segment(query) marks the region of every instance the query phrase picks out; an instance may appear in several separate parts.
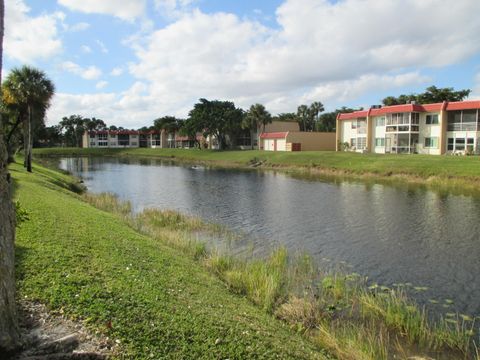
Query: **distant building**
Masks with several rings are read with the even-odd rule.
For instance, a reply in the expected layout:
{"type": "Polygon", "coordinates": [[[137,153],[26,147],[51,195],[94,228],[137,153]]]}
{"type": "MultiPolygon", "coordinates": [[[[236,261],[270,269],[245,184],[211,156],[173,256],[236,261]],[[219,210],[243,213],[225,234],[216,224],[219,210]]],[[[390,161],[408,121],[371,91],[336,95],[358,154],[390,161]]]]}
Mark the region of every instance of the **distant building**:
{"type": "Polygon", "coordinates": [[[335,151],[335,133],[321,132],[310,132],[288,131],[286,132],[265,132],[260,135],[261,143],[261,149],[268,151],[335,151]]]}
{"type": "Polygon", "coordinates": [[[443,154],[462,154],[471,153],[480,154],[480,101],[463,101],[461,102],[448,102],[420,105],[413,102],[409,104],[390,106],[373,106],[369,109],[350,113],[342,113],[337,116],[336,137],[337,151],[345,150],[350,151],[378,153],[414,153],[438,155],[443,154]]]}
{"type": "Polygon", "coordinates": [[[135,148],[139,147],[158,148],[189,148],[194,146],[195,141],[188,137],[182,136],[175,132],[169,132],[165,130],[160,131],[156,130],[146,132],[131,130],[99,130],[97,131],[86,131],[83,136],[82,141],[82,147],[87,148],[135,148]]]}

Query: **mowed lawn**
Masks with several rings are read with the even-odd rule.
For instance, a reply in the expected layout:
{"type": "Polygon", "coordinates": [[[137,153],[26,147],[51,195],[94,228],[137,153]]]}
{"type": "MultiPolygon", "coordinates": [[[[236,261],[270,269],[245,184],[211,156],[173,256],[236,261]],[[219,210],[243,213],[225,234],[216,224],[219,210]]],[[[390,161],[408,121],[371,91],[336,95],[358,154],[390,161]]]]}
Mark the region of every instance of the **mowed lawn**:
{"type": "Polygon", "coordinates": [[[28,212],[29,220],[23,223],[17,232],[16,248],[18,293],[19,297],[41,302],[54,311],[61,311],[69,317],[83,322],[93,331],[97,331],[120,344],[122,353],[120,357],[134,358],[211,359],[307,359],[326,358],[323,352],[283,323],[254,306],[245,298],[231,293],[222,282],[198,263],[181,253],[135,231],[117,216],[92,207],[71,191],[73,178],[39,166],[34,166],[33,174],[28,174],[18,163],[9,167],[15,183],[15,197],[28,212]]]}
{"type": "Polygon", "coordinates": [[[254,150],[234,151],[224,151],[185,149],[157,149],[145,148],[123,149],[103,149],[93,148],[87,149],[71,148],[34,149],[34,155],[97,156],[130,156],[174,159],[188,161],[209,162],[213,164],[238,166],[242,167],[254,163],[262,162],[263,167],[305,167],[337,171],[359,175],[370,174],[383,176],[404,175],[426,178],[434,176],[441,178],[465,178],[473,180],[480,180],[480,156],[454,156],[444,155],[440,156],[426,155],[397,155],[363,154],[347,152],[320,151],[316,152],[271,152],[254,150]]]}

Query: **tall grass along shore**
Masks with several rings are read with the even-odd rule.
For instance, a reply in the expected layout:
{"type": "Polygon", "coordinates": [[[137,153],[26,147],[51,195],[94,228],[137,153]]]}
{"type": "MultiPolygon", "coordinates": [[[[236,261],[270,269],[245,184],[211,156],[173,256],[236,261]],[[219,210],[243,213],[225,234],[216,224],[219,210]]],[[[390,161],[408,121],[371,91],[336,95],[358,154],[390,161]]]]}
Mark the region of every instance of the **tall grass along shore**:
{"type": "Polygon", "coordinates": [[[152,158],[165,159],[182,162],[207,164],[211,166],[264,169],[273,169],[304,176],[341,178],[346,179],[358,179],[388,183],[421,185],[442,190],[453,191],[463,193],[480,193],[480,157],[474,156],[393,155],[365,154],[346,152],[277,152],[250,150],[246,151],[222,151],[183,149],[162,149],[140,148],[131,149],[61,148],[34,149],[34,156],[107,156],[152,158]]]}
{"type": "Polygon", "coordinates": [[[20,295],[46,304],[53,310],[60,310],[112,338],[118,339],[125,354],[140,358],[301,358],[384,359],[399,358],[478,359],[478,328],[474,319],[466,315],[452,314],[433,320],[407,296],[402,285],[392,288],[369,284],[361,275],[324,271],[316,266],[308,256],[292,255],[280,247],[265,259],[241,260],[208,248],[199,239],[198,233],[215,235],[222,229],[174,212],[149,209],[139,214],[132,214],[129,203],[121,202],[112,194],[78,195],[70,190],[76,188],[74,178],[36,165],[33,174],[26,174],[20,166],[14,164],[11,169],[16,183],[16,197],[27,211],[29,219],[19,229],[17,247],[20,295]]]}

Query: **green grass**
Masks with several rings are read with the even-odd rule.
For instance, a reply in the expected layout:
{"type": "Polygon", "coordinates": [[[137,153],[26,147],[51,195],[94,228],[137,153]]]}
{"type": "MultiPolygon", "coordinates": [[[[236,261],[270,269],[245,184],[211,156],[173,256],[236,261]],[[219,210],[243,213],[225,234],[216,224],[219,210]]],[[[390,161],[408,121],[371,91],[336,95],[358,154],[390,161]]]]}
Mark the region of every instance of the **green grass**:
{"type": "MultiPolygon", "coordinates": [[[[12,163],[10,170],[15,181],[15,197],[28,213],[28,220],[22,223],[17,233],[16,248],[18,296],[43,303],[53,311],[59,311],[69,317],[83,322],[91,329],[120,342],[123,356],[129,358],[216,359],[279,358],[290,359],[325,358],[318,347],[254,305],[245,298],[229,291],[225,284],[190,257],[157,239],[143,235],[129,226],[121,216],[95,208],[69,189],[77,182],[65,175],[34,165],[33,174],[26,173],[20,165],[12,163]]],[[[125,207],[112,207],[120,213],[125,212],[125,207]]]]}
{"type": "Polygon", "coordinates": [[[272,152],[252,150],[244,151],[222,151],[183,149],[153,149],[147,148],[125,149],[108,149],[50,148],[48,149],[34,149],[34,156],[127,156],[159,158],[190,162],[205,163],[218,166],[231,167],[250,167],[252,163],[261,164],[259,168],[272,169],[281,169],[311,175],[330,175],[348,177],[356,177],[389,181],[411,182],[436,186],[465,187],[473,190],[480,186],[480,156],[463,156],[399,155],[363,154],[347,152],[272,152]]]}

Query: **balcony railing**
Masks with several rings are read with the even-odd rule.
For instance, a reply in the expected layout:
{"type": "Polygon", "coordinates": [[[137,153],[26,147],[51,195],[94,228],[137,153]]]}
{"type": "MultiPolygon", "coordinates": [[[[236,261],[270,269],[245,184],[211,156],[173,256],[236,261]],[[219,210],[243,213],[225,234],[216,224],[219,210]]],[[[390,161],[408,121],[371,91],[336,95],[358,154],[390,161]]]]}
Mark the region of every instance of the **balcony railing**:
{"type": "Polygon", "coordinates": [[[477,124],[475,123],[448,123],[447,128],[448,131],[476,131],[477,129],[477,124]]]}

